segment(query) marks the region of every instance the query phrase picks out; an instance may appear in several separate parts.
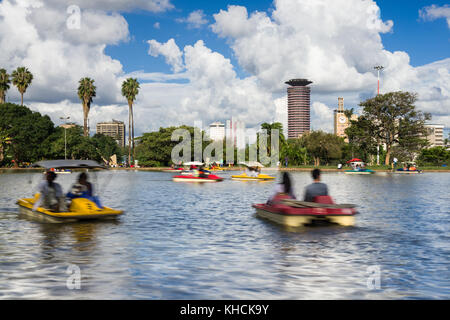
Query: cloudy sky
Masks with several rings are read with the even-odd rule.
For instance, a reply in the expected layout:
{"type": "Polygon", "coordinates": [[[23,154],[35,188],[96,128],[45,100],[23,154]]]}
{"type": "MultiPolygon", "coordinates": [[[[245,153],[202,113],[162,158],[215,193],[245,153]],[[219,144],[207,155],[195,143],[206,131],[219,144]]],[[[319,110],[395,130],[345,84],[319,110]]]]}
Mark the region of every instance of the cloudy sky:
{"type": "MultiPolygon", "coordinates": [[[[200,119],[206,125],[217,120],[224,121],[233,117],[246,121],[247,127],[255,127],[262,123],[283,119],[286,108],[286,81],[292,78],[307,78],[312,80],[312,128],[333,131],[332,110],[336,108],[338,97],[344,97],[346,108],[358,108],[359,102],[373,96],[378,88],[374,65],[383,65],[381,91],[408,90],[419,94],[417,106],[422,110],[433,114],[433,122],[450,126],[450,6],[443,1],[371,0],[263,0],[256,1],[193,0],[0,0],[0,67],[11,72],[19,66],[27,66],[34,76],[33,84],[25,94],[25,103],[33,109],[49,115],[56,124],[60,124],[59,116],[70,116],[72,120],[82,123],[82,107],[76,93],[79,79],[88,76],[95,80],[97,94],[89,116],[92,128],[99,121],[120,120],[127,121],[127,104],[120,91],[122,81],[128,77],[139,78],[141,90],[135,105],[136,134],[157,129],[162,126],[192,124],[200,119]]],[[[13,86],[7,93],[7,101],[18,102],[21,97],[13,86]]]]}

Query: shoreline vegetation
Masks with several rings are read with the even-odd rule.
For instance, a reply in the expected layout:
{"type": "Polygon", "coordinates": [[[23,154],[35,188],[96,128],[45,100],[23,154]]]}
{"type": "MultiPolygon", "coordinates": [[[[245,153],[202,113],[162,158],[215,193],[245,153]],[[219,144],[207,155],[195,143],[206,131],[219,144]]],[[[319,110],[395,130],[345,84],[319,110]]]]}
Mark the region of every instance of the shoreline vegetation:
{"type": "MultiPolygon", "coordinates": [[[[325,172],[344,172],[351,169],[350,167],[345,167],[341,169],[338,169],[334,166],[321,166],[317,167],[313,166],[300,166],[298,167],[280,167],[282,168],[270,167],[262,168],[262,171],[273,171],[308,172],[316,168],[318,168],[325,172]]],[[[170,169],[170,167],[150,167],[140,168],[118,167],[116,168],[112,167],[107,170],[114,171],[142,171],[161,172],[164,170],[170,169]]],[[[0,173],[27,172],[37,172],[45,170],[40,168],[24,168],[4,167],[0,167],[0,173]]],[[[450,167],[429,166],[424,166],[419,168],[425,172],[450,172],[450,167]]],[[[367,168],[373,170],[377,172],[392,172],[394,171],[386,166],[367,166],[367,168]]],[[[245,169],[244,167],[223,167],[222,170],[225,171],[241,171],[245,169]]],[[[75,171],[81,171],[79,170],[72,170],[75,171]]]]}
{"type": "MultiPolygon", "coordinates": [[[[417,99],[417,94],[406,92],[393,92],[377,96],[359,104],[363,109],[361,116],[351,121],[353,109],[347,110],[346,117],[350,119],[350,125],[345,131],[345,137],[319,130],[306,132],[296,138],[286,138],[283,133],[283,125],[277,122],[260,124],[260,129],[252,137],[252,142],[238,147],[235,140],[226,137],[221,141],[213,141],[205,129],[183,125],[176,127],[160,128],[156,131],[143,133],[140,137],[134,138],[132,105],[139,88],[138,83],[129,79],[131,84],[122,94],[128,98],[130,113],[128,146],[120,146],[116,141],[120,137],[100,134],[88,135],[85,128],[74,123],[69,126],[56,126],[48,115],[43,115],[24,106],[10,103],[0,104],[0,167],[26,168],[36,161],[47,159],[91,159],[109,166],[140,167],[144,170],[158,171],[175,163],[190,161],[194,152],[194,158],[198,158],[200,153],[205,162],[235,163],[255,157],[257,162],[290,166],[290,170],[308,170],[321,167],[324,171],[337,170],[337,163],[345,164],[355,158],[368,164],[367,168],[377,171],[392,171],[391,165],[394,161],[401,165],[415,161],[421,170],[435,170],[449,171],[442,165],[450,166],[450,156],[449,139],[444,139],[444,146],[432,146],[427,139],[429,132],[424,122],[431,120],[431,115],[417,110],[414,104],[417,99]]],[[[92,98],[96,95],[92,79],[86,78],[80,84],[79,95],[85,110],[85,122],[92,98]]]]}

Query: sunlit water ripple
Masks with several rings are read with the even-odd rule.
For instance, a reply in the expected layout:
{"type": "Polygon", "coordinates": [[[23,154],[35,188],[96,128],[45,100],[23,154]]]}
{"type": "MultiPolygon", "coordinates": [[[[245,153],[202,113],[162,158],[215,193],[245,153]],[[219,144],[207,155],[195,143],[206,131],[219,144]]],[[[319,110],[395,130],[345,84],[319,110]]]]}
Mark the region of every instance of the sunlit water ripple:
{"type": "MultiPolygon", "coordinates": [[[[449,173],[428,173],[410,176],[383,174],[371,176],[348,176],[342,173],[325,173],[323,178],[337,202],[358,204],[360,212],[355,227],[323,226],[288,230],[256,217],[250,204],[265,201],[272,192],[273,183],[250,183],[227,180],[217,184],[197,185],[171,182],[171,175],[166,173],[111,171],[97,174],[103,202],[109,206],[124,209],[127,213],[117,221],[61,224],[43,224],[18,217],[16,198],[31,196],[31,189],[43,176],[35,173],[0,174],[0,299],[378,299],[450,299],[449,244],[449,173]],[[66,283],[70,275],[66,271],[71,263],[81,268],[81,290],[68,290],[66,283]],[[369,267],[380,267],[381,277],[380,289],[368,289],[369,267]]],[[[295,189],[300,197],[304,188],[311,180],[308,173],[294,173],[295,189]]],[[[76,175],[58,176],[58,181],[67,190],[76,175]]],[[[232,173],[222,173],[228,179],[232,173]]]]}

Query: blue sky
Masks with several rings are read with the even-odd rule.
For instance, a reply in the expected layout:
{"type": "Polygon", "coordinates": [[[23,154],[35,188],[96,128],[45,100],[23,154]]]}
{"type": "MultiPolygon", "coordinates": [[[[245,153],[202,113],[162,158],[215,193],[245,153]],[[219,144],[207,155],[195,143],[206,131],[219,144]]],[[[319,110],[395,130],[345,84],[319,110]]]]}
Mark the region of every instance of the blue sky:
{"type": "MultiPolygon", "coordinates": [[[[119,60],[123,65],[126,72],[141,70],[148,72],[169,72],[169,67],[162,57],[157,58],[151,57],[147,54],[148,48],[147,40],[154,39],[160,42],[164,42],[173,37],[180,48],[193,44],[198,40],[202,39],[209,48],[222,54],[227,58],[231,59],[239,74],[245,74],[239,67],[235,60],[231,49],[226,43],[225,39],[221,39],[206,25],[199,29],[187,29],[186,24],[175,21],[179,19],[186,18],[191,11],[202,10],[210,24],[214,22],[213,15],[221,10],[226,10],[228,5],[236,5],[245,6],[249,13],[256,11],[264,11],[270,13],[273,8],[273,3],[269,0],[247,1],[234,1],[216,0],[212,1],[200,0],[191,1],[179,0],[173,0],[174,9],[163,13],[156,13],[146,12],[141,10],[123,14],[128,23],[131,37],[129,42],[107,47],[106,53],[119,60]],[[160,24],[160,29],[154,27],[155,22],[160,24]]],[[[450,57],[450,32],[445,19],[437,19],[433,21],[425,21],[419,18],[419,10],[430,5],[445,6],[448,1],[386,0],[378,0],[377,3],[381,10],[381,19],[394,21],[393,32],[382,34],[383,44],[388,51],[404,51],[409,54],[412,66],[419,66],[450,57]]]]}
{"type": "MultiPolygon", "coordinates": [[[[377,78],[373,66],[380,63],[386,67],[382,74],[381,91],[409,91],[418,93],[417,108],[433,114],[433,122],[450,126],[450,7],[445,1],[369,0],[275,0],[244,1],[240,0],[97,0],[40,0],[39,4],[33,0],[0,0],[0,66],[10,71],[24,64],[33,72],[34,80],[25,97],[26,103],[33,109],[48,115],[55,121],[68,113],[75,122],[83,123],[83,116],[76,90],[79,79],[88,76],[95,80],[97,95],[89,115],[91,123],[113,119],[127,121],[127,104],[121,93],[121,84],[130,73],[142,83],[136,103],[135,127],[138,134],[167,126],[185,124],[192,125],[199,119],[205,124],[237,118],[256,129],[262,122],[286,121],[287,106],[285,81],[293,78],[306,77],[313,81],[311,100],[311,126],[316,129],[333,132],[333,113],[339,97],[343,97],[347,108],[357,108],[360,102],[376,94],[377,78]],[[71,18],[68,8],[74,4],[79,6],[81,22],[78,28],[69,28],[67,23],[71,18]],[[192,13],[201,10],[203,15],[197,15],[198,28],[190,27],[186,20],[192,13]]],[[[8,101],[20,101],[20,94],[13,88],[6,93],[8,101]]]]}

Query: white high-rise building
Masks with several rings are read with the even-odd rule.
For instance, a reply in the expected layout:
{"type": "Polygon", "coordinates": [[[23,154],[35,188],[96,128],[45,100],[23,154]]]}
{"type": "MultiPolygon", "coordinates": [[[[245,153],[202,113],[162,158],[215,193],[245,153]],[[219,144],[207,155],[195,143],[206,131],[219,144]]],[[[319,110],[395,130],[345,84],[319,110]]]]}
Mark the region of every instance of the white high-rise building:
{"type": "Polygon", "coordinates": [[[225,124],[224,124],[220,122],[215,122],[211,124],[210,123],[209,134],[210,138],[214,141],[219,141],[224,140],[225,136],[225,124]]]}
{"type": "Polygon", "coordinates": [[[430,144],[430,147],[443,146],[445,145],[444,140],[444,125],[436,124],[426,124],[425,127],[427,130],[427,138],[430,144]]]}
{"type": "Polygon", "coordinates": [[[245,123],[242,121],[238,120],[233,117],[231,120],[227,120],[226,125],[226,139],[229,140],[233,141],[234,145],[239,149],[245,149],[246,142],[245,141],[245,123]]]}

